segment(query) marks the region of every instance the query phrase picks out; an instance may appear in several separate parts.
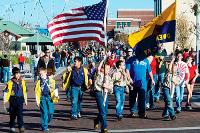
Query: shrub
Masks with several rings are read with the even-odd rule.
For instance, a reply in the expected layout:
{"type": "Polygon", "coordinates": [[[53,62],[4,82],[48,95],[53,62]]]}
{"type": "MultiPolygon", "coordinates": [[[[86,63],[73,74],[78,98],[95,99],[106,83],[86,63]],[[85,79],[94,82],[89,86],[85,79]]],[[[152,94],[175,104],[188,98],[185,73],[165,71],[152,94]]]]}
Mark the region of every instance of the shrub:
{"type": "Polygon", "coordinates": [[[12,55],[11,54],[10,59],[12,63],[12,65],[14,65],[18,64],[18,56],[16,55],[12,55]]]}
{"type": "Polygon", "coordinates": [[[25,64],[30,64],[30,58],[25,58],[25,64]]]}

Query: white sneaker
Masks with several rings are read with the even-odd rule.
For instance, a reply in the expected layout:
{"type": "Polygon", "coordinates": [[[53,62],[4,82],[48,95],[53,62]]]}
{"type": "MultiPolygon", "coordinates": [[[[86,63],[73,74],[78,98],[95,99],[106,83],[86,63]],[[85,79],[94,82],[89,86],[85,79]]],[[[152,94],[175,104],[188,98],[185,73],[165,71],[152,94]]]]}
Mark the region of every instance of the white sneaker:
{"type": "Polygon", "coordinates": [[[15,128],[10,128],[10,131],[11,133],[16,131],[15,128]]]}
{"type": "Polygon", "coordinates": [[[78,113],[77,116],[79,118],[81,118],[82,117],[80,113],[78,113]]]}
{"type": "Polygon", "coordinates": [[[150,104],[148,102],[146,105],[146,109],[149,109],[150,108],[150,104]]]}

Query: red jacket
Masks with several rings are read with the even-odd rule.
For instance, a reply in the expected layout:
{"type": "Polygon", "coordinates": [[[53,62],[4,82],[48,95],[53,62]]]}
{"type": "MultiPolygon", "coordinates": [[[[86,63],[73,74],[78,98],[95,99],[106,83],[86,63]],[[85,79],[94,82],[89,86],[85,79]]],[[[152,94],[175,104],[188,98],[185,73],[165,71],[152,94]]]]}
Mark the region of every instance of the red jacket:
{"type": "Polygon", "coordinates": [[[25,59],[23,56],[19,56],[18,59],[19,63],[24,63],[25,59]]]}

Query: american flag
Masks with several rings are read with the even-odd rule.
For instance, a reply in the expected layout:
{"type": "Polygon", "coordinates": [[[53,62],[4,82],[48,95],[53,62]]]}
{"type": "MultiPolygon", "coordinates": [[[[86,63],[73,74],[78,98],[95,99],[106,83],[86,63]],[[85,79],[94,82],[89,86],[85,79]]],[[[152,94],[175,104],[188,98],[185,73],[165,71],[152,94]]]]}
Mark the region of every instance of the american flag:
{"type": "Polygon", "coordinates": [[[95,40],[101,44],[104,44],[105,33],[104,28],[104,20],[106,9],[107,0],[103,0],[97,4],[89,6],[82,7],[70,10],[73,12],[69,13],[65,13],[57,15],[53,20],[48,23],[48,29],[50,33],[52,39],[55,47],[56,46],[67,42],[74,42],[88,40],[95,40]]]}
{"type": "Polygon", "coordinates": [[[178,66],[177,70],[178,76],[181,82],[182,81],[183,81],[185,77],[185,74],[188,73],[189,73],[189,71],[186,63],[182,61],[177,63],[179,64],[178,65],[177,68],[178,66]]]}

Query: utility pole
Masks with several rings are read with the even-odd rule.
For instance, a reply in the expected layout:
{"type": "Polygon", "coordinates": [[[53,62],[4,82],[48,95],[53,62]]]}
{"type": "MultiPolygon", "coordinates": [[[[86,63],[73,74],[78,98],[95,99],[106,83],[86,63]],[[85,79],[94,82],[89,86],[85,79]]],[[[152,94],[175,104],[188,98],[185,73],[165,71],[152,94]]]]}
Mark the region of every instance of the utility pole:
{"type": "Polygon", "coordinates": [[[199,43],[199,20],[198,16],[199,18],[199,13],[197,13],[196,18],[196,44],[197,58],[197,66],[199,63],[199,45],[198,47],[199,43]]]}
{"type": "Polygon", "coordinates": [[[39,55],[39,21],[38,23],[39,19],[39,2],[38,0],[36,4],[37,8],[37,24],[36,29],[37,27],[36,31],[37,35],[37,55],[39,55]]]}
{"type": "Polygon", "coordinates": [[[199,46],[200,42],[199,37],[199,12],[200,14],[199,9],[200,0],[195,0],[195,3],[192,9],[194,12],[195,17],[196,15],[196,55],[197,53],[196,58],[197,56],[196,62],[197,67],[199,64],[199,48],[200,50],[199,46]]]}

